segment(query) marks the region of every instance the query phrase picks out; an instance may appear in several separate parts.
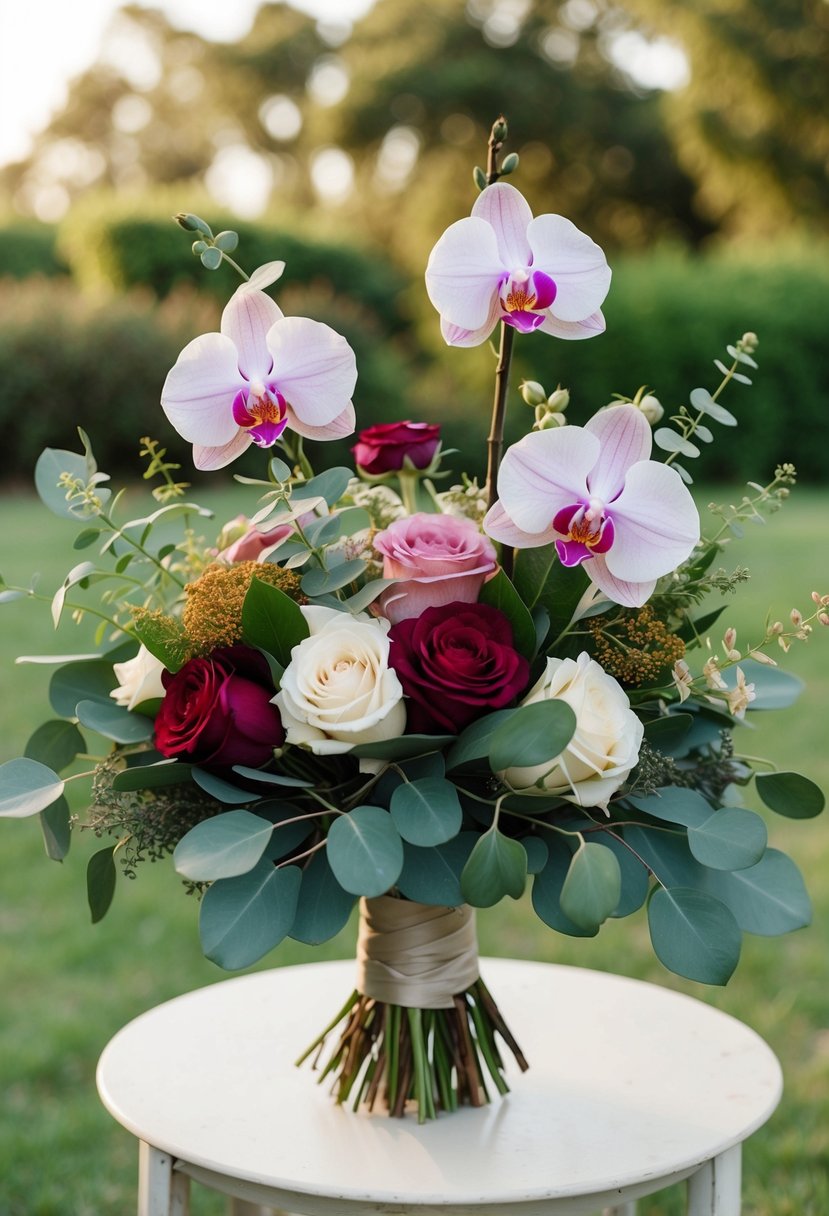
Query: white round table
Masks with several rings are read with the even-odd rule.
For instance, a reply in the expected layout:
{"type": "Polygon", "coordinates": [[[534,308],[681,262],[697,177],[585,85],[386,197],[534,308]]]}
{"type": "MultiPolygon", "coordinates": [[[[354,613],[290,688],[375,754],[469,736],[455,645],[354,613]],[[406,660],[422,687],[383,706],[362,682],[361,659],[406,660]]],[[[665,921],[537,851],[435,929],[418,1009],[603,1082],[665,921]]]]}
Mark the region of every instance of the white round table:
{"type": "Polygon", "coordinates": [[[413,1212],[425,1216],[560,1216],[604,1211],[633,1216],[636,1199],[687,1177],[689,1216],[739,1216],[741,1143],[771,1115],[781,1095],[780,1065],[767,1045],[744,1024],[696,1000],[646,983],[578,968],[484,958],[481,971],[530,1062],[529,1072],[508,1071],[511,1094],[481,1109],[466,1108],[426,1124],[338,1108],[307,1066],[297,1069],[293,1062],[353,988],[354,961],[288,967],[227,980],[177,998],[141,1015],[116,1034],[104,1051],[98,1067],[98,1092],[111,1115],[141,1140],[138,1216],[185,1216],[191,1177],[232,1197],[231,1211],[240,1214],[267,1208],[318,1216],[413,1212]]]}

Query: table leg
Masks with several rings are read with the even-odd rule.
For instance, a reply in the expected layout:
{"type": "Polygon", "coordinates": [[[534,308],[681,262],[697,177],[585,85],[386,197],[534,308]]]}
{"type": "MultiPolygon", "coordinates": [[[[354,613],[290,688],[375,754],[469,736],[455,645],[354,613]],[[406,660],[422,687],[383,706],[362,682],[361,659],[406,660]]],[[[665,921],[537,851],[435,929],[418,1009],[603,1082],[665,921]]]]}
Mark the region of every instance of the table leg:
{"type": "Polygon", "coordinates": [[[189,1177],[174,1171],[172,1157],[143,1141],[139,1141],[139,1152],[138,1216],[189,1216],[189,1177]]]}
{"type": "Polygon", "coordinates": [[[741,1144],[737,1144],[708,1162],[688,1180],[688,1216],[741,1216],[741,1144]]]}

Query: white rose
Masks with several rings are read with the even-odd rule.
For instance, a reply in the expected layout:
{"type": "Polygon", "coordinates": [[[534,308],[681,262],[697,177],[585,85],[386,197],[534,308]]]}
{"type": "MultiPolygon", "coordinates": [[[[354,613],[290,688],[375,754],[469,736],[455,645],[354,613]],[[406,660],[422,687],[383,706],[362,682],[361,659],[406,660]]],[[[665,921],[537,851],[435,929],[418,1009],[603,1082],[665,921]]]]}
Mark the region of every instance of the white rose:
{"type": "Polygon", "coordinates": [[[164,697],[165,689],[161,680],[161,674],[165,669],[163,663],[152,655],[142,643],[135,657],[122,663],[114,663],[113,668],[120,685],[111,691],[110,696],[114,698],[118,704],[130,710],[145,701],[164,697]]]}
{"type": "Polygon", "coordinates": [[[583,806],[599,806],[606,810],[608,799],[621,786],[636,763],[643,734],[643,725],[630,707],[629,699],[617,681],[583,651],[576,660],[548,658],[546,670],[520,704],[525,705],[549,699],[562,699],[575,711],[577,721],[575,733],[565,750],[545,764],[531,767],[513,767],[500,774],[507,785],[524,793],[555,794],[583,806]]]}
{"type": "Polygon", "coordinates": [[[306,745],[316,754],[344,753],[356,745],[394,738],[404,733],[406,719],[402,687],[396,673],[389,665],[388,622],[317,606],[304,606],[302,610],[311,631],[309,636],[292,649],[291,660],[282,678],[280,691],[274,699],[280,711],[288,743],[306,745]]]}

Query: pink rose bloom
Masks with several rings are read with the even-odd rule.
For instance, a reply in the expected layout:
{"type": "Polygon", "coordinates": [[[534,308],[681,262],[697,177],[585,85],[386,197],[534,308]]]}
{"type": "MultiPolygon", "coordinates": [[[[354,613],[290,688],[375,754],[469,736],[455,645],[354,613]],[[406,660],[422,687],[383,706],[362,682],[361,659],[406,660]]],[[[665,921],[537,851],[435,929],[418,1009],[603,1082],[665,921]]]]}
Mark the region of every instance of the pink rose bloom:
{"type": "Polygon", "coordinates": [[[420,615],[425,608],[455,602],[476,603],[483,582],[494,575],[498,565],[495,547],[471,520],[442,514],[418,513],[396,521],[374,538],[374,546],[384,559],[383,577],[402,580],[386,590],[379,598],[380,612],[393,623],[420,615]]]}
{"type": "Polygon", "coordinates": [[[260,531],[243,516],[238,516],[236,522],[245,529],[233,542],[218,552],[216,557],[230,564],[245,561],[257,561],[263,552],[275,546],[293,532],[293,527],[289,524],[283,524],[265,532],[260,531]]]}

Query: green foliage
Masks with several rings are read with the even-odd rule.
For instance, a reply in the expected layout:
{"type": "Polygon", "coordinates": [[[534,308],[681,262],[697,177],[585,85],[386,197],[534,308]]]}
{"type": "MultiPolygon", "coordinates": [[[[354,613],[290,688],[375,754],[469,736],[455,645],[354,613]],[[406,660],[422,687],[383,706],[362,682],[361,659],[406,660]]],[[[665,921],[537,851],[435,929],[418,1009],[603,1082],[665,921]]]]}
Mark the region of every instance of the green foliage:
{"type": "Polygon", "coordinates": [[[792,818],[811,818],[821,813],[824,808],[825,800],[822,790],[813,782],[800,774],[791,772],[775,772],[755,775],[755,784],[758,794],[766,806],[780,814],[792,818]]]}
{"type": "Polygon", "coordinates": [[[256,865],[264,853],[273,832],[273,825],[260,817],[245,810],[236,810],[214,816],[196,825],[179,842],[174,851],[173,859],[176,871],[191,881],[206,882],[246,874],[256,865]]]}
{"type": "Polygon", "coordinates": [[[302,873],[295,865],[276,869],[269,860],[263,859],[249,872],[239,876],[217,880],[206,891],[201,903],[199,926],[205,956],[225,969],[234,970],[249,966],[271,950],[288,935],[293,924],[302,873]]]}
{"type": "Polygon", "coordinates": [[[326,847],[329,863],[336,878],[346,892],[371,898],[384,894],[396,883],[403,866],[403,847],[401,838],[389,813],[377,807],[358,806],[348,814],[339,815],[329,827],[326,847]]]}
{"type": "Polygon", "coordinates": [[[440,777],[427,778],[402,784],[394,790],[390,803],[390,812],[395,825],[403,840],[415,845],[425,847],[443,844],[457,835],[462,823],[462,812],[456,785],[440,777]]]}
{"type": "Polygon", "coordinates": [[[701,982],[722,985],[728,981],[739,960],[741,933],[732,913],[719,901],[702,892],[683,888],[660,888],[653,893],[648,906],[648,922],[654,951],[666,967],[701,982]]]}
{"type": "Polygon", "coordinates": [[[57,232],[55,226],[28,221],[19,221],[0,225],[0,277],[7,276],[18,280],[37,275],[50,277],[65,274],[68,268],[57,250],[57,232]]]}
{"type": "Polygon", "coordinates": [[[461,888],[466,901],[476,907],[491,907],[507,895],[516,900],[524,891],[527,872],[527,854],[521,842],[509,838],[494,826],[478,837],[461,874],[461,888]]]}

